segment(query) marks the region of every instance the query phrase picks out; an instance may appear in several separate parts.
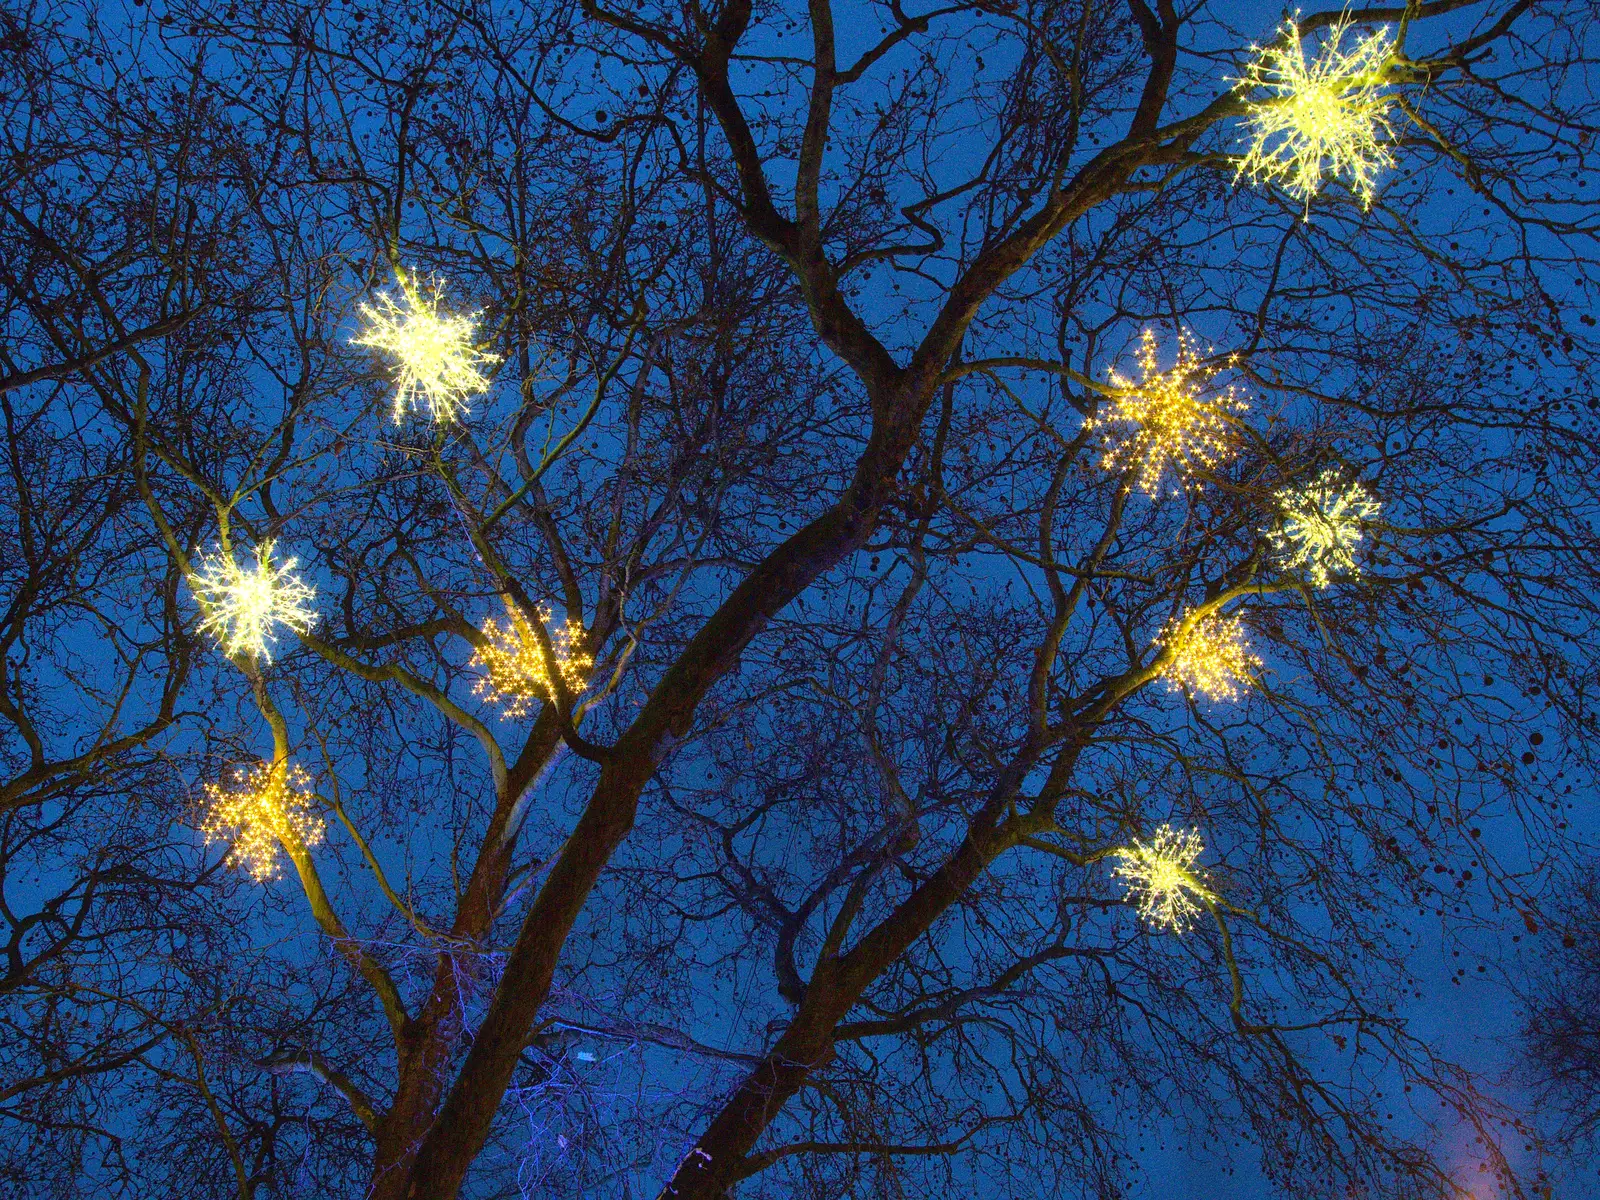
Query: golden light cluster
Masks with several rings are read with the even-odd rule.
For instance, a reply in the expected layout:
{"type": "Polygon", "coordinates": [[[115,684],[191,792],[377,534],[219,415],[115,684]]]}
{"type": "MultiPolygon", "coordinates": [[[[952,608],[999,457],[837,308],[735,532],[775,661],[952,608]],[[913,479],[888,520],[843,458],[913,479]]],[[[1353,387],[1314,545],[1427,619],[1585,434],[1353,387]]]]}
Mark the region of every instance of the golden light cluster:
{"type": "MultiPolygon", "coordinates": [[[[475,685],[474,692],[481,697],[498,700],[506,717],[525,716],[534,702],[553,698],[552,678],[538,638],[521,611],[508,600],[506,606],[509,620],[503,626],[491,617],[481,630],[487,642],[474,650],[471,662],[485,672],[475,685]]],[[[550,632],[551,647],[555,656],[555,666],[566,689],[575,692],[584,689],[593,656],[580,649],[584,632],[580,623],[570,620],[550,632]]],[[[549,629],[550,613],[541,610],[541,619],[549,629]]]]}
{"type": "Polygon", "coordinates": [[[471,397],[486,390],[491,382],[482,369],[497,361],[495,357],[476,348],[476,314],[456,315],[440,312],[441,296],[436,284],[426,295],[403,276],[399,279],[401,304],[387,293],[377,293],[376,304],[359,306],[368,326],[350,344],[374,349],[393,358],[397,367],[397,385],[393,413],[397,422],[414,406],[425,407],[434,421],[446,425],[467,411],[471,397]]]}
{"type": "Polygon", "coordinates": [[[1204,848],[1198,831],[1176,829],[1163,824],[1148,842],[1134,841],[1132,845],[1113,852],[1120,863],[1112,873],[1126,885],[1126,898],[1137,905],[1139,915],[1155,928],[1165,927],[1177,933],[1185,932],[1201,909],[1201,902],[1212,897],[1196,864],[1204,848]]]}
{"type": "Polygon", "coordinates": [[[294,840],[307,847],[321,843],[325,823],[310,807],[310,778],[299,766],[263,763],[237,770],[234,789],[226,789],[216,784],[206,784],[209,807],[200,828],[208,843],[223,841],[231,843],[225,862],[248,872],[256,882],[269,882],[281,873],[279,847],[286,840],[294,840]]]}
{"type": "Polygon", "coordinates": [[[298,560],[292,558],[279,568],[272,563],[273,540],[258,544],[254,567],[241,567],[230,552],[204,556],[189,577],[190,586],[201,607],[200,631],[214,635],[226,653],[270,660],[270,646],[280,625],[300,635],[310,631],[318,616],[310,605],[315,591],[293,572],[298,560]]]}
{"type": "Polygon", "coordinates": [[[1130,381],[1113,370],[1109,381],[1118,391],[1108,411],[1094,418],[1092,424],[1117,426],[1103,455],[1102,466],[1114,472],[1137,471],[1138,485],[1150,495],[1156,494],[1169,468],[1187,482],[1197,471],[1213,468],[1233,453],[1232,415],[1248,409],[1232,387],[1214,388],[1211,383],[1230,359],[1219,366],[1203,357],[1188,334],[1180,334],[1175,363],[1164,371],[1159,365],[1155,333],[1147,328],[1142,334],[1137,359],[1139,379],[1130,381]]]}
{"type": "Polygon", "coordinates": [[[1213,700],[1235,700],[1249,683],[1251,673],[1262,665],[1262,660],[1251,651],[1241,617],[1214,613],[1201,618],[1184,633],[1165,635],[1161,644],[1174,652],[1163,673],[1171,687],[1201,694],[1213,700]]]}
{"type": "Polygon", "coordinates": [[[1307,206],[1327,178],[1344,176],[1364,207],[1372,203],[1377,174],[1395,163],[1388,146],[1396,136],[1387,116],[1392,104],[1387,89],[1388,68],[1395,49],[1388,27],[1380,27],[1345,50],[1342,45],[1349,22],[1343,19],[1330,28],[1316,57],[1308,63],[1297,25],[1291,19],[1284,24],[1279,43],[1260,49],[1237,86],[1266,95],[1248,105],[1249,150],[1238,164],[1236,176],[1277,183],[1307,206]]]}
{"type": "Polygon", "coordinates": [[[1314,587],[1325,587],[1335,574],[1359,576],[1354,553],[1363,536],[1364,524],[1378,513],[1380,506],[1361,482],[1345,482],[1337,470],[1326,470],[1306,486],[1282,488],[1274,495],[1280,510],[1280,524],[1267,535],[1283,556],[1287,569],[1304,569],[1314,587]]]}

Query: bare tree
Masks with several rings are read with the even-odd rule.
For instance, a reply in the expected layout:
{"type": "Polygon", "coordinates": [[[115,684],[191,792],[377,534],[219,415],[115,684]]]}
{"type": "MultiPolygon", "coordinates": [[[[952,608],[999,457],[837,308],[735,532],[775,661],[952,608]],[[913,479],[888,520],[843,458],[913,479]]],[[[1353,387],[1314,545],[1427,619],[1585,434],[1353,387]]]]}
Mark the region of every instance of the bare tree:
{"type": "Polygon", "coordinates": [[[1156,1110],[1206,1136],[1247,1134],[1272,1179],[1315,1194],[1456,1195],[1436,1139],[1464,1122],[1505,1187],[1524,1187],[1499,1145],[1505,1109],[1407,1027],[1411,953],[1425,929],[1538,928],[1543,884],[1571,849],[1563,812],[1592,772],[1597,416],[1590,382],[1594,14],[1582,3],[1425,2],[1239,29],[1224,6],[987,3],[833,8],[183,2],[124,15],[48,5],[7,15],[2,388],[9,436],[6,685],[7,1118],[19,1182],[189,1195],[904,1194],[937,1186],[1114,1195],[1128,1177],[1128,1133],[1156,1110]],[[439,302],[473,336],[451,394],[397,380],[381,326],[439,302]],[[240,635],[227,589],[250,560],[298,597],[265,639],[240,635]],[[1283,112],[1311,142],[1309,183],[1244,153],[1283,112]]]}

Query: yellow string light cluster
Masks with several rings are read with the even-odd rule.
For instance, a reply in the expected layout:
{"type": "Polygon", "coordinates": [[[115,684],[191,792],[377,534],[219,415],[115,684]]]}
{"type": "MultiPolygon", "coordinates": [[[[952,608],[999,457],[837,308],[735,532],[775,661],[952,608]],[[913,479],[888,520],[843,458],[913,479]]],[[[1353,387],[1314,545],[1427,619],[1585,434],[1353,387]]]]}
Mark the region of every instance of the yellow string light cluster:
{"type": "Polygon", "coordinates": [[[469,398],[486,390],[491,380],[481,370],[498,360],[476,348],[476,314],[456,315],[440,312],[441,295],[436,285],[427,296],[402,276],[400,280],[401,304],[387,293],[377,293],[376,304],[359,306],[368,326],[350,344],[371,348],[393,357],[399,370],[393,412],[399,422],[413,406],[426,407],[433,420],[443,425],[456,420],[469,409],[469,398]]]}
{"type": "Polygon", "coordinates": [[[253,568],[241,567],[230,552],[204,556],[189,577],[190,586],[203,610],[198,629],[215,637],[226,653],[270,660],[270,643],[275,640],[275,627],[282,626],[298,634],[308,633],[318,616],[310,604],[316,592],[293,572],[298,560],[291,558],[281,568],[272,563],[273,540],[259,543],[253,568]]]}
{"type": "Polygon", "coordinates": [[[1251,673],[1262,665],[1262,660],[1251,651],[1241,619],[1237,616],[1214,613],[1203,617],[1182,634],[1166,634],[1159,644],[1174,651],[1163,672],[1170,687],[1204,695],[1212,700],[1235,700],[1248,683],[1251,673]]]}
{"type": "MultiPolygon", "coordinates": [[[[550,672],[536,634],[518,608],[508,600],[506,605],[509,621],[503,626],[491,617],[482,628],[485,644],[474,649],[471,662],[485,671],[473,689],[481,697],[498,700],[506,716],[515,718],[526,715],[534,702],[554,698],[550,672]]],[[[559,676],[568,691],[582,691],[593,663],[592,656],[580,649],[584,633],[581,623],[569,620],[549,634],[559,676]]],[[[541,618],[549,628],[550,613],[541,609],[541,618]]]]}
{"type": "Polygon", "coordinates": [[[225,863],[247,871],[257,883],[271,881],[281,873],[280,844],[288,840],[309,847],[321,843],[325,822],[310,809],[310,778],[300,767],[283,764],[258,763],[252,768],[237,768],[234,788],[228,790],[217,784],[207,784],[208,810],[200,827],[207,843],[231,842],[225,863]]]}
{"type": "Polygon", "coordinates": [[[1274,495],[1281,514],[1279,526],[1267,533],[1274,546],[1283,556],[1287,569],[1304,569],[1314,587],[1326,587],[1334,574],[1359,575],[1354,553],[1363,536],[1364,524],[1378,513],[1380,505],[1360,482],[1345,482],[1338,471],[1330,469],[1305,486],[1283,488],[1274,495]]]}
{"type": "Polygon", "coordinates": [[[1203,874],[1196,865],[1204,847],[1198,831],[1176,829],[1163,824],[1148,842],[1134,841],[1132,845],[1113,852],[1120,863],[1112,873],[1125,883],[1127,899],[1137,905],[1139,915],[1152,926],[1182,933],[1190,927],[1203,902],[1215,898],[1203,883],[1203,874]]]}
{"type": "Polygon", "coordinates": [[[1109,381],[1118,391],[1108,412],[1093,419],[1091,425],[1116,425],[1101,464],[1112,472],[1137,471],[1139,487],[1154,496],[1169,468],[1187,482],[1197,471],[1213,468],[1232,454],[1234,443],[1230,416],[1248,409],[1232,387],[1214,388],[1212,382],[1223,367],[1233,364],[1231,357],[1220,366],[1203,357],[1188,334],[1180,334],[1176,362],[1164,371],[1159,365],[1155,333],[1147,328],[1142,335],[1137,358],[1139,379],[1130,381],[1113,370],[1109,381]]]}
{"type": "Polygon", "coordinates": [[[1246,91],[1267,93],[1248,107],[1249,150],[1239,162],[1235,176],[1248,176],[1253,182],[1274,181],[1308,205],[1328,177],[1345,176],[1364,207],[1371,206],[1377,174],[1395,163],[1388,146],[1395,136],[1387,115],[1392,105],[1387,89],[1387,74],[1395,49],[1389,28],[1379,28],[1347,49],[1341,47],[1350,22],[1343,20],[1331,27],[1316,57],[1308,63],[1297,25],[1291,19],[1283,25],[1281,42],[1268,48],[1252,47],[1257,55],[1237,85],[1246,91]]]}

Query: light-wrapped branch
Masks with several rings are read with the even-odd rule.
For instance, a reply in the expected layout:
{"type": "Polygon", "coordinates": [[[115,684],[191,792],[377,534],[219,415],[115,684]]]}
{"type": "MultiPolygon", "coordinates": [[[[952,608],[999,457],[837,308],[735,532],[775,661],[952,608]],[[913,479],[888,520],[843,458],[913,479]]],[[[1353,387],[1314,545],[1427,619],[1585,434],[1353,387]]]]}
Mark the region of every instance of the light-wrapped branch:
{"type": "MultiPolygon", "coordinates": [[[[476,695],[499,701],[506,716],[516,718],[527,714],[533,703],[554,698],[551,665],[533,628],[518,608],[508,600],[506,604],[508,619],[504,626],[491,617],[481,629],[486,642],[475,649],[471,662],[485,672],[473,687],[476,695]]],[[[570,620],[551,630],[549,610],[541,610],[540,618],[547,628],[556,671],[568,692],[582,691],[594,658],[581,647],[585,631],[580,623],[570,620]]]]}
{"type": "Polygon", "coordinates": [[[232,789],[207,783],[208,808],[200,828],[208,844],[221,841],[231,843],[225,862],[246,871],[258,882],[268,882],[281,874],[280,846],[288,840],[309,848],[322,842],[325,822],[311,808],[311,780],[298,765],[260,763],[251,768],[238,767],[232,789]]]}
{"type": "Polygon", "coordinates": [[[1328,178],[1344,176],[1364,207],[1372,203],[1377,175],[1395,164],[1389,145],[1396,137],[1387,116],[1392,106],[1387,80],[1395,46],[1387,26],[1376,29],[1347,50],[1341,47],[1350,22],[1342,20],[1330,28],[1317,56],[1308,63],[1297,25],[1292,19],[1284,24],[1279,44],[1256,49],[1256,57],[1236,84],[1244,91],[1264,94],[1249,105],[1247,120],[1250,148],[1237,165],[1236,177],[1247,176],[1254,182],[1275,182],[1307,206],[1328,178]]]}
{"type": "Polygon", "coordinates": [[[294,572],[298,560],[291,558],[279,568],[272,563],[273,540],[258,544],[254,568],[240,567],[230,551],[204,556],[189,577],[190,586],[201,607],[200,631],[214,636],[226,653],[271,660],[270,647],[276,638],[275,629],[282,626],[300,635],[309,632],[318,617],[311,604],[316,592],[294,572]]]}
{"type": "Polygon", "coordinates": [[[1215,613],[1203,617],[1183,632],[1181,621],[1175,623],[1159,644],[1174,653],[1163,672],[1171,689],[1201,694],[1213,700],[1235,700],[1249,683],[1252,673],[1262,667],[1262,660],[1251,651],[1242,620],[1238,616],[1215,613]]]}
{"type": "Polygon", "coordinates": [[[1345,482],[1338,471],[1330,469],[1305,486],[1283,488],[1274,495],[1280,511],[1280,523],[1267,534],[1289,570],[1303,569],[1315,588],[1326,587],[1334,575],[1357,577],[1360,573],[1354,554],[1363,537],[1365,524],[1379,512],[1380,506],[1361,482],[1345,482]]]}
{"type": "Polygon", "coordinates": [[[1204,875],[1196,866],[1204,847],[1198,831],[1177,829],[1162,824],[1148,842],[1134,841],[1132,845],[1115,851],[1112,856],[1120,860],[1113,873],[1125,883],[1126,898],[1137,906],[1140,917],[1154,927],[1183,933],[1190,927],[1203,902],[1215,898],[1204,883],[1204,875]]]}
{"type": "Polygon", "coordinates": [[[1231,358],[1218,365],[1201,354],[1188,334],[1180,334],[1175,362],[1170,368],[1160,368],[1155,334],[1147,328],[1142,334],[1137,358],[1138,378],[1131,381],[1113,370],[1109,382],[1117,391],[1106,410],[1095,417],[1090,424],[1110,429],[1101,465],[1113,472],[1136,471],[1138,486],[1154,496],[1169,469],[1186,484],[1197,471],[1212,469],[1231,456],[1235,445],[1232,417],[1248,408],[1232,386],[1216,387],[1213,382],[1221,369],[1232,364],[1231,358]]]}
{"type": "Polygon", "coordinates": [[[387,293],[377,293],[374,305],[359,306],[368,324],[350,344],[374,349],[394,360],[397,374],[393,414],[397,422],[413,407],[425,407],[435,423],[448,424],[468,411],[470,398],[487,390],[491,380],[482,370],[497,362],[497,357],[476,348],[478,313],[459,315],[440,312],[441,294],[436,284],[427,295],[404,277],[399,278],[400,303],[387,293]]]}

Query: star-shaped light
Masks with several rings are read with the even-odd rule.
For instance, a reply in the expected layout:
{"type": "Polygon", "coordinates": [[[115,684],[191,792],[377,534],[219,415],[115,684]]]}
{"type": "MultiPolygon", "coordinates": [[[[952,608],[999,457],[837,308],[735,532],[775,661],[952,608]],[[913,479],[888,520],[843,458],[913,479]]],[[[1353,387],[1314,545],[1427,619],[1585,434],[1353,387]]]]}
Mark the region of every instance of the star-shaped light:
{"type": "Polygon", "coordinates": [[[1288,486],[1274,494],[1281,514],[1279,525],[1267,533],[1274,546],[1284,555],[1284,565],[1291,570],[1303,568],[1314,587],[1326,587],[1335,574],[1359,576],[1354,552],[1363,538],[1364,524],[1378,513],[1380,506],[1361,482],[1345,482],[1338,471],[1330,468],[1304,487],[1288,486]]]}
{"type": "MultiPolygon", "coordinates": [[[[490,617],[482,629],[486,642],[474,650],[471,663],[485,671],[474,687],[475,695],[499,701],[506,716],[514,718],[526,715],[533,702],[554,698],[550,672],[536,634],[519,609],[507,600],[508,622],[503,626],[490,617]]],[[[580,648],[585,631],[580,623],[569,620],[549,633],[556,668],[567,691],[580,692],[587,682],[587,674],[593,663],[592,656],[580,648]]],[[[541,619],[549,628],[550,612],[541,609],[541,619]]]]}
{"type": "Polygon", "coordinates": [[[228,790],[216,784],[205,785],[209,806],[200,828],[208,843],[223,841],[231,843],[225,863],[249,872],[256,882],[268,882],[281,874],[280,845],[288,840],[310,848],[322,842],[325,822],[310,808],[310,778],[297,765],[258,763],[252,768],[237,768],[234,787],[228,790]]]}
{"type": "Polygon", "coordinates": [[[272,563],[273,540],[258,544],[254,567],[240,567],[230,552],[204,556],[189,577],[190,586],[201,607],[200,631],[214,635],[226,653],[270,660],[270,643],[275,640],[275,627],[282,626],[298,634],[308,633],[318,616],[310,604],[316,593],[293,572],[298,560],[291,558],[279,568],[272,563]]]}
{"type": "Polygon", "coordinates": [[[413,406],[425,407],[434,421],[442,425],[456,420],[468,410],[470,398],[487,390],[491,379],[482,371],[498,359],[476,348],[476,325],[479,314],[457,315],[440,311],[442,297],[436,285],[427,296],[403,275],[399,280],[400,303],[387,293],[377,293],[376,304],[359,306],[368,325],[350,344],[377,350],[393,358],[398,373],[393,413],[398,423],[413,406]]]}
{"type": "Polygon", "coordinates": [[[1117,391],[1107,411],[1093,419],[1093,425],[1114,427],[1101,464],[1110,471],[1136,470],[1139,487],[1154,496],[1169,468],[1186,482],[1197,471],[1213,468],[1233,453],[1231,416],[1248,408],[1231,386],[1216,388],[1211,384],[1222,368],[1202,356],[1188,334],[1180,334],[1176,359],[1169,369],[1160,368],[1155,333],[1147,328],[1142,334],[1137,359],[1139,378],[1131,381],[1113,370],[1109,381],[1117,391]]]}
{"type": "Polygon", "coordinates": [[[1204,848],[1199,832],[1162,825],[1148,842],[1134,841],[1132,845],[1115,851],[1113,856],[1120,860],[1113,874],[1124,882],[1126,898],[1137,905],[1139,915],[1152,926],[1182,933],[1189,928],[1205,901],[1215,898],[1203,882],[1204,876],[1196,864],[1204,848]]]}
{"type": "MultiPolygon", "coordinates": [[[[1161,645],[1174,651],[1163,672],[1171,688],[1202,694],[1213,700],[1235,700],[1249,681],[1251,673],[1262,665],[1262,660],[1251,651],[1241,619],[1237,616],[1214,613],[1203,617],[1182,634],[1174,632],[1163,636],[1161,645]]],[[[1181,621],[1174,624],[1174,630],[1181,628],[1181,621]]]]}
{"type": "Polygon", "coordinates": [[[1387,80],[1395,46],[1388,27],[1380,27],[1346,50],[1341,47],[1350,22],[1342,20],[1330,28],[1315,59],[1308,63],[1296,22],[1288,20],[1277,45],[1256,49],[1256,57],[1236,84],[1245,91],[1266,94],[1248,105],[1247,123],[1251,143],[1235,172],[1256,182],[1275,181],[1307,206],[1329,177],[1344,176],[1364,207],[1371,205],[1377,174],[1395,164],[1389,145],[1396,137],[1387,116],[1392,106],[1387,80]]]}

